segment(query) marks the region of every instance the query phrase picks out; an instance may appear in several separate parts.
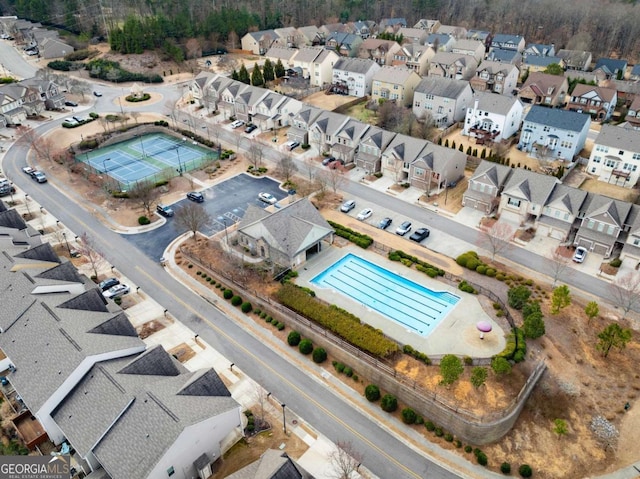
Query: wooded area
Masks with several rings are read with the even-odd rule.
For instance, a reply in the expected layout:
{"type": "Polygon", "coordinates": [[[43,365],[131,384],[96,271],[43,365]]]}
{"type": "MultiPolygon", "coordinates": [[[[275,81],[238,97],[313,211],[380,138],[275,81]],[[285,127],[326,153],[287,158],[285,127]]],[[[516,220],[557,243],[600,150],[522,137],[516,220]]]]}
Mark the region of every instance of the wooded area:
{"type": "Polygon", "coordinates": [[[184,3],[173,0],[156,0],[152,2],[133,0],[103,0],[99,2],[82,2],[78,0],[0,0],[0,6],[4,15],[12,14],[35,21],[62,26],[74,32],[92,36],[124,27],[126,20],[132,17],[140,20],[128,25],[140,27],[138,42],[157,47],[168,39],[184,47],[189,38],[198,38],[210,44],[225,44],[230,40],[234,42],[248,31],[286,26],[298,26],[364,19],[379,20],[386,17],[405,17],[411,27],[419,18],[438,18],[442,24],[452,24],[497,32],[523,35],[527,42],[555,43],[556,48],[582,49],[592,51],[595,58],[602,56],[619,56],[634,63],[640,55],[640,36],[639,7],[631,0],[573,0],[562,2],[555,0],[261,0],[192,0],[184,3]]]}

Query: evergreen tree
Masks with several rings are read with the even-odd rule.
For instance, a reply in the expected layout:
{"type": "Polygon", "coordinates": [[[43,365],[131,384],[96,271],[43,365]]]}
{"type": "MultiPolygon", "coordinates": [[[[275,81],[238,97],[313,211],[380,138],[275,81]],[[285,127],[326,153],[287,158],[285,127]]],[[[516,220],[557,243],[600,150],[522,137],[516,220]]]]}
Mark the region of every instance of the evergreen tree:
{"type": "Polygon", "coordinates": [[[279,58],[274,68],[275,78],[280,78],[284,76],[285,74],[285,69],[280,59],[279,58]]]}
{"type": "Polygon", "coordinates": [[[239,80],[239,76],[238,72],[234,69],[232,72],[231,77],[232,79],[237,81],[239,80]]]}
{"type": "Polygon", "coordinates": [[[261,71],[260,67],[257,63],[253,69],[251,76],[251,84],[254,86],[260,86],[264,85],[264,80],[263,75],[261,71]]]}
{"type": "Polygon", "coordinates": [[[274,68],[272,62],[267,58],[264,63],[263,70],[263,75],[264,81],[265,83],[274,80],[275,76],[274,68]]]}
{"type": "Polygon", "coordinates": [[[250,84],[250,79],[249,74],[244,64],[243,64],[240,69],[238,73],[238,80],[243,83],[248,84],[250,84]]]}

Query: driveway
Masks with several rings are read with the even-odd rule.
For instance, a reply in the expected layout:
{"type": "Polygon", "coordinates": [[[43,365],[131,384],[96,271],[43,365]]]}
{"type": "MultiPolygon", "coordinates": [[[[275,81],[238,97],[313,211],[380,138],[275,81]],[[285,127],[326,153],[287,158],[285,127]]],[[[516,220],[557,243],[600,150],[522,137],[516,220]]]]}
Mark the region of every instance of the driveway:
{"type": "MultiPolygon", "coordinates": [[[[280,189],[278,182],[268,177],[253,177],[247,174],[241,174],[201,191],[205,198],[202,206],[212,220],[199,231],[206,236],[210,236],[239,221],[244,215],[249,204],[264,208],[268,205],[258,199],[258,193],[263,192],[270,193],[280,201],[287,196],[287,192],[280,189]]],[[[171,205],[175,212],[174,217],[168,218],[165,224],[153,230],[138,234],[127,234],[121,235],[134,244],[149,257],[155,261],[159,261],[168,245],[177,237],[186,232],[186,228],[179,226],[176,217],[180,215],[182,207],[192,202],[185,198],[171,205]]]]}

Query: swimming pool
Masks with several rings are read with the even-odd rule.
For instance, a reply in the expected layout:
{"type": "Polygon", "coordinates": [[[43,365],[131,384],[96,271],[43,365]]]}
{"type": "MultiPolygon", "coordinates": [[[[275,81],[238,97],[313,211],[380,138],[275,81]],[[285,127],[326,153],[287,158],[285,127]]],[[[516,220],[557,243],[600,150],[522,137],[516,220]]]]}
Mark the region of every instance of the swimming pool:
{"type": "Polygon", "coordinates": [[[336,291],[423,336],[427,336],[435,327],[455,306],[461,298],[447,291],[434,291],[385,269],[354,254],[349,253],[312,279],[310,283],[336,291]]]}

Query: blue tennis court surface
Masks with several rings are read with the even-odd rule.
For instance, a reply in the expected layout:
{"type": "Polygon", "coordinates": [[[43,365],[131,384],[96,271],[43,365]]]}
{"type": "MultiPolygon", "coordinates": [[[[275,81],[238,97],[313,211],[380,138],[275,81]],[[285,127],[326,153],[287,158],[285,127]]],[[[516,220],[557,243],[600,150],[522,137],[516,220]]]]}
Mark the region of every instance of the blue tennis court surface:
{"type": "Polygon", "coordinates": [[[410,280],[404,278],[386,269],[350,253],[329,267],[312,279],[311,283],[340,293],[423,336],[427,336],[454,307],[461,298],[447,291],[434,291],[410,280]]]}
{"type": "Polygon", "coordinates": [[[96,174],[106,174],[120,183],[121,188],[141,180],[150,179],[155,182],[167,179],[199,167],[208,161],[212,161],[218,157],[217,152],[205,148],[190,139],[184,138],[178,138],[160,133],[154,133],[140,136],[86,153],[77,156],[77,159],[91,166],[96,174]]]}

